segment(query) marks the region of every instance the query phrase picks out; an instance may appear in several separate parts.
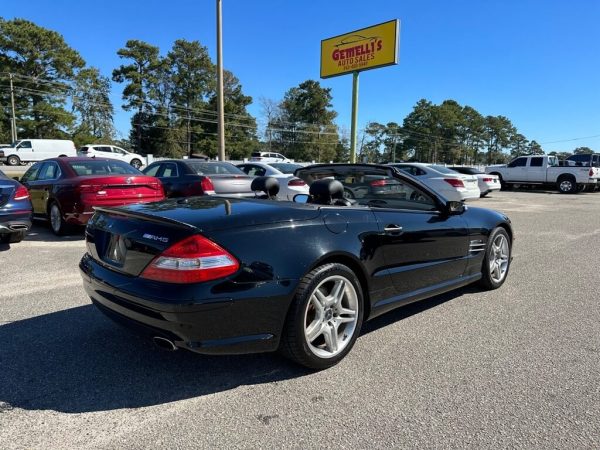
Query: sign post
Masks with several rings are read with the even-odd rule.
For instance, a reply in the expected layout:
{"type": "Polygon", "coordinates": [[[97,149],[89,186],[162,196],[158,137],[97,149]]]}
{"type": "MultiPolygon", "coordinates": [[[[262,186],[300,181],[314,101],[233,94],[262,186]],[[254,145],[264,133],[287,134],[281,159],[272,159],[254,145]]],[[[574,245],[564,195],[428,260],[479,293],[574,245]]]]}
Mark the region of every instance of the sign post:
{"type": "Polygon", "coordinates": [[[353,73],[352,111],[351,128],[351,150],[350,159],[352,163],[356,162],[357,121],[358,113],[358,79],[360,71],[398,64],[398,49],[399,21],[395,19],[381,24],[361,29],[345,34],[326,39],[321,41],[321,53],[320,74],[321,78],[326,78],[353,73]]]}

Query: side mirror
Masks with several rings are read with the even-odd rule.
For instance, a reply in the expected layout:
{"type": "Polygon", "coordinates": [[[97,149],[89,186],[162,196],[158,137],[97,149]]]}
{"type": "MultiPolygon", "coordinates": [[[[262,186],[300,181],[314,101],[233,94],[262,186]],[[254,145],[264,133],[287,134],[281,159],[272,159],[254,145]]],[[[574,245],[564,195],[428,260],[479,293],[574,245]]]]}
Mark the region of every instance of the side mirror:
{"type": "Polygon", "coordinates": [[[20,178],[16,176],[11,178],[16,181],[20,181],[20,178]]]}
{"type": "Polygon", "coordinates": [[[465,210],[465,206],[463,202],[457,201],[450,201],[446,203],[446,213],[449,215],[458,215],[462,214],[465,210]]]}
{"type": "Polygon", "coordinates": [[[297,194],[293,197],[293,201],[296,203],[307,203],[310,197],[308,194],[297,194]]]}

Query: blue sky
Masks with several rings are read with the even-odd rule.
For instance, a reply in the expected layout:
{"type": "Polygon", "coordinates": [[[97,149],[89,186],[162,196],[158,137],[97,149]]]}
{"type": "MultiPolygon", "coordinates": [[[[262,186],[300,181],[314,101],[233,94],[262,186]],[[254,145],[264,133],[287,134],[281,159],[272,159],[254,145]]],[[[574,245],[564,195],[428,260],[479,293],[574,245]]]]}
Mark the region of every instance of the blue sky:
{"type": "MultiPolygon", "coordinates": [[[[258,98],[280,100],[288,89],[308,79],[319,79],[319,48],[321,39],[397,18],[401,21],[399,65],[362,72],[360,76],[359,129],[369,121],[401,122],[420,98],[439,103],[449,98],[475,108],[484,115],[506,115],[526,138],[541,142],[545,151],[567,150],[586,145],[600,152],[600,2],[593,0],[461,0],[347,1],[223,0],[224,65],[240,79],[245,94],[255,98],[249,111],[261,121],[262,113],[258,98]]],[[[129,39],[140,39],[158,46],[165,55],[176,39],[200,40],[216,62],[215,0],[126,1],[104,0],[94,1],[28,0],[4,3],[0,14],[7,19],[21,17],[61,33],[69,45],[78,50],[87,63],[97,67],[107,76],[122,62],[115,53],[129,39]]],[[[323,86],[332,88],[334,109],[339,113],[338,124],[349,129],[352,77],[348,75],[320,81],[323,86]]],[[[127,133],[129,115],[120,109],[122,86],[114,83],[112,98],[117,110],[115,124],[120,131],[127,133]]]]}

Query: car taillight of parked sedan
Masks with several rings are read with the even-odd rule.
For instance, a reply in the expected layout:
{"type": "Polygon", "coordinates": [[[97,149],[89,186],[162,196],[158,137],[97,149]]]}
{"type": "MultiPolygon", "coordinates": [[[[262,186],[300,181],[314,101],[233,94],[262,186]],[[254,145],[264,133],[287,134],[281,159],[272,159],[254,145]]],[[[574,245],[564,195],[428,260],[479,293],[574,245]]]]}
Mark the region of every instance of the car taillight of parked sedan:
{"type": "Polygon", "coordinates": [[[214,195],[215,193],[214,185],[211,179],[207,176],[201,180],[201,187],[204,195],[214,195]]]}
{"type": "Polygon", "coordinates": [[[193,235],[169,247],[152,261],[141,274],[142,278],[170,283],[198,283],[225,277],[234,273],[239,269],[239,264],[235,257],[214,242],[200,235],[193,235]]]}
{"type": "Polygon", "coordinates": [[[293,178],[295,179],[290,179],[288,182],[288,186],[293,187],[301,187],[306,186],[306,183],[302,180],[298,178],[293,178]]]}
{"type": "Polygon", "coordinates": [[[456,188],[463,188],[465,187],[463,181],[459,179],[453,178],[445,178],[444,181],[456,188]]]}
{"type": "Polygon", "coordinates": [[[19,186],[16,190],[13,196],[14,200],[18,201],[20,200],[24,200],[30,198],[30,196],[29,192],[25,186],[19,186]]]}

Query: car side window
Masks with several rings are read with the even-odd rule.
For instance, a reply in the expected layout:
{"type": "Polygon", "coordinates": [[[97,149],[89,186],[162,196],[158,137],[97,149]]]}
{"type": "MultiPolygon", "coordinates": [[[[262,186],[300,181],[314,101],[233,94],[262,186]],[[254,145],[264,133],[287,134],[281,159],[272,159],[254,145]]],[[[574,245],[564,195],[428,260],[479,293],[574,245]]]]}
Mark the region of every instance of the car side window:
{"type": "Polygon", "coordinates": [[[21,148],[28,149],[32,148],[31,142],[29,141],[21,141],[23,142],[19,143],[18,148],[21,148]]]}
{"type": "Polygon", "coordinates": [[[523,158],[522,157],[515,159],[509,163],[507,167],[511,168],[516,167],[522,167],[526,166],[527,158],[523,158]]]}
{"type": "Polygon", "coordinates": [[[161,164],[156,164],[150,166],[144,170],[144,174],[148,176],[156,177],[159,170],[161,166],[161,164]]]}
{"type": "Polygon", "coordinates": [[[52,180],[57,179],[60,175],[60,169],[55,162],[45,162],[42,167],[37,178],[38,181],[52,180]]]}
{"type": "Polygon", "coordinates": [[[178,176],[177,165],[174,163],[163,163],[162,166],[162,172],[161,177],[176,177],[178,176]]]}
{"type": "Polygon", "coordinates": [[[544,158],[542,157],[532,157],[530,161],[530,167],[542,167],[544,158]]]}
{"type": "Polygon", "coordinates": [[[39,172],[40,167],[41,169],[41,165],[40,163],[36,163],[27,170],[20,180],[22,183],[35,181],[39,172]]]}

